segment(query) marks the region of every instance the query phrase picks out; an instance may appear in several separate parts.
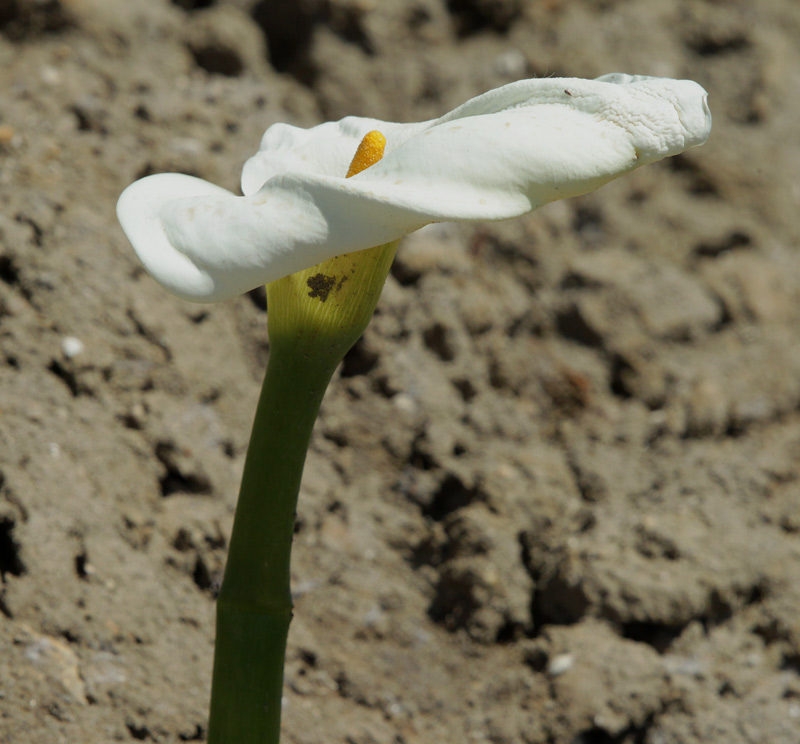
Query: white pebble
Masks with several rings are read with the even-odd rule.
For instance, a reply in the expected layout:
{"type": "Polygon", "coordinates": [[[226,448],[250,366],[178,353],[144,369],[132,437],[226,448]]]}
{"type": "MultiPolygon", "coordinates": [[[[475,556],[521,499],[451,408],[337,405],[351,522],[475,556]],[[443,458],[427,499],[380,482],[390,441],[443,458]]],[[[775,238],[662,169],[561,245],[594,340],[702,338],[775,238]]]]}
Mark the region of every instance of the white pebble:
{"type": "Polygon", "coordinates": [[[393,405],[400,411],[407,414],[415,414],[419,407],[413,397],[405,393],[400,393],[393,397],[393,405]]]}
{"type": "Polygon", "coordinates": [[[522,77],[527,67],[527,60],[520,50],[512,49],[498,56],[495,60],[495,68],[498,73],[502,75],[514,78],[522,77]]]}
{"type": "Polygon", "coordinates": [[[68,360],[80,354],[85,350],[85,345],[79,338],[72,336],[67,336],[62,339],[61,345],[62,353],[68,360]]]}
{"type": "Polygon", "coordinates": [[[551,659],[548,665],[547,670],[548,675],[552,677],[556,677],[561,675],[571,669],[574,664],[574,658],[573,654],[567,653],[556,655],[551,659]]]}
{"type": "Polygon", "coordinates": [[[204,149],[203,143],[198,139],[187,137],[175,137],[169,141],[169,146],[172,151],[178,154],[189,156],[195,156],[201,154],[204,149]]]}
{"type": "Polygon", "coordinates": [[[40,78],[42,82],[49,86],[59,85],[62,81],[62,76],[58,69],[52,66],[43,66],[40,70],[40,78]]]}
{"type": "Polygon", "coordinates": [[[668,673],[701,679],[706,676],[707,672],[705,663],[692,657],[676,656],[664,656],[663,663],[668,673]]]}

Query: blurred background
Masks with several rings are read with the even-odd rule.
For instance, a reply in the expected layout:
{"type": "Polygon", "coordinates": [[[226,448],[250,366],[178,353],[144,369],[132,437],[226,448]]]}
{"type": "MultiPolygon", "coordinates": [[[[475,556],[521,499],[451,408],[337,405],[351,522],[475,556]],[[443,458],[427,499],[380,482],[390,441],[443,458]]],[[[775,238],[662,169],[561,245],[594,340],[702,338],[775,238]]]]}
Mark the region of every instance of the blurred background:
{"type": "Polygon", "coordinates": [[[715,126],[707,146],[630,174],[597,192],[506,223],[432,226],[404,240],[371,328],[343,362],[323,405],[300,498],[293,570],[296,608],[287,657],[283,739],[300,744],[464,744],[795,744],[800,738],[800,345],[799,177],[800,7],[794,0],[386,0],[0,0],[0,742],[12,744],[204,741],[213,643],[213,614],[251,420],[269,351],[263,290],[214,307],[172,299],[144,273],[115,220],[119,192],[137,177],[168,170],[192,174],[237,191],[240,168],[275,121],[307,126],[353,114],[404,122],[432,118],[493,87],[529,76],[593,77],[614,71],[694,79],[707,88],[715,126]]]}

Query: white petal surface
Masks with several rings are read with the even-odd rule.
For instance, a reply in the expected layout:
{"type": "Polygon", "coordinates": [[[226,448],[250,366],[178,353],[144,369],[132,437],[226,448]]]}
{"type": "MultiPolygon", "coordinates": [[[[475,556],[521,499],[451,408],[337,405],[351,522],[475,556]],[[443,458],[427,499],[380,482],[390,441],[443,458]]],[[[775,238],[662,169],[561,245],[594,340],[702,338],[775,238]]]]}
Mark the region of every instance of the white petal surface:
{"type": "Polygon", "coordinates": [[[262,139],[258,153],[247,161],[243,170],[241,182],[243,194],[248,195],[256,192],[272,177],[285,173],[310,173],[340,177],[344,175],[360,142],[367,133],[377,129],[390,141],[389,150],[427,126],[428,122],[412,124],[400,124],[362,117],[347,117],[337,122],[328,122],[309,129],[304,129],[284,124],[276,124],[268,129],[262,139]]]}
{"type": "Polygon", "coordinates": [[[399,124],[354,117],[304,130],[279,123],[265,133],[259,152],[246,163],[242,177],[243,198],[192,177],[169,174],[149,177],[133,184],[121,196],[118,210],[123,227],[149,272],[176,295],[195,301],[220,301],[345,252],[364,249],[396,239],[432,221],[503,219],[520,215],[554,200],[586,193],[639,166],[677,153],[706,141],[712,124],[704,90],[694,82],[614,74],[592,81],[569,78],[522,80],[473,99],[438,120],[412,124],[399,124]],[[384,159],[351,179],[343,178],[362,136],[375,128],[388,138],[384,159]]]}
{"type": "Polygon", "coordinates": [[[222,197],[236,198],[231,192],[201,179],[181,174],[168,173],[145,177],[135,182],[124,190],[117,203],[117,214],[121,225],[138,256],[150,274],[167,289],[177,295],[189,299],[196,299],[213,295],[218,281],[201,266],[191,254],[179,251],[170,241],[161,212],[163,208],[178,196],[203,200],[222,197]]]}

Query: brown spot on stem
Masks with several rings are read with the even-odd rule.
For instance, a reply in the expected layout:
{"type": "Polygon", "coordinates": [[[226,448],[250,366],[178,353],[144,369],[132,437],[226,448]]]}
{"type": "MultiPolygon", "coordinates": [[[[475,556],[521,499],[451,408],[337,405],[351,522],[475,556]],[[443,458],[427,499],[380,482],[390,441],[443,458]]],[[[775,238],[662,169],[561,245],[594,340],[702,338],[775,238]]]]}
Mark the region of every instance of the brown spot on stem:
{"type": "Polygon", "coordinates": [[[310,290],[308,296],[312,298],[319,298],[323,303],[327,300],[331,290],[334,286],[336,282],[336,276],[329,276],[319,273],[307,279],[307,285],[310,290]]]}

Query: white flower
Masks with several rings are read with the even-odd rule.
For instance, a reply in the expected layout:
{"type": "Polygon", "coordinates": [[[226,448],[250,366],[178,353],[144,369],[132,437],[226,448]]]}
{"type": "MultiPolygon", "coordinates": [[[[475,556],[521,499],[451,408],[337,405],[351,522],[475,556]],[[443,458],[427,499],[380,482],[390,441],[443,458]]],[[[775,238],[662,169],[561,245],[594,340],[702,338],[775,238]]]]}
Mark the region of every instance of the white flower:
{"type": "Polygon", "coordinates": [[[223,300],[341,254],[384,244],[434,221],[498,220],[518,216],[557,199],[584,194],[633,169],[706,142],[712,124],[705,90],[691,81],[613,74],[596,79],[552,78],[519,81],[476,97],[437,120],[403,125],[353,116],[306,130],[278,123],[267,129],[258,153],[246,163],[242,176],[243,197],[187,174],[163,174],[146,177],[129,186],[119,198],[118,215],[123,228],[149,273],[171,292],[190,301],[210,302],[223,300]],[[362,136],[373,129],[383,133],[387,141],[384,159],[350,179],[344,177],[362,136]]]}

